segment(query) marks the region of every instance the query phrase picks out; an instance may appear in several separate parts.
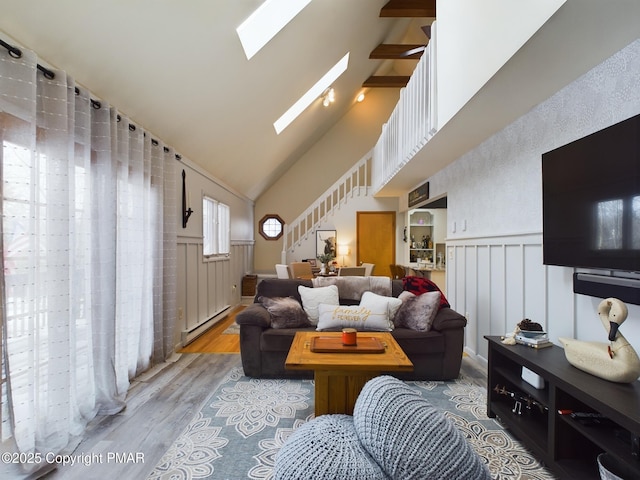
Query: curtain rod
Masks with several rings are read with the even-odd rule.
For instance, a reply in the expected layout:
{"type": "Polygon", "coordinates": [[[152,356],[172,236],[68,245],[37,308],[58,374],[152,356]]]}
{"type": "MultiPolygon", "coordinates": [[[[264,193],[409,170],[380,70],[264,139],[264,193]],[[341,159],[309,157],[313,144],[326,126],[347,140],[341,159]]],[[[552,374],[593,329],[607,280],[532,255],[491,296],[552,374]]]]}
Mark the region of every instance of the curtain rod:
{"type": "MultiPolygon", "coordinates": [[[[22,58],[22,51],[18,48],[7,43],[0,39],[0,44],[8,50],[10,56],[14,58],[22,58]]],[[[43,73],[46,78],[51,79],[55,79],[55,73],[39,64],[37,64],[37,68],[43,73]]]]}
{"type": "MultiPolygon", "coordinates": [[[[22,51],[18,48],[9,44],[1,39],[0,40],[0,45],[7,49],[10,56],[14,58],[22,58],[22,51]]],[[[37,64],[37,69],[43,73],[45,77],[51,80],[55,78],[55,73],[39,64],[37,64]]],[[[93,99],[89,99],[93,108],[97,109],[101,109],[101,103],[93,99]]],[[[137,127],[133,124],[129,124],[129,129],[134,132],[137,127]]],[[[153,138],[151,143],[155,146],[159,146],[159,142],[153,138]]],[[[176,153],[174,158],[179,161],[183,158],[180,155],[176,153]]],[[[75,87],[75,94],[79,96],[80,92],[78,87],[75,87]]],[[[163,148],[165,153],[169,152],[169,148],[165,146],[163,148]]],[[[120,115],[116,115],[118,123],[121,119],[120,115]]],[[[146,136],[146,132],[142,133],[146,136]]]]}

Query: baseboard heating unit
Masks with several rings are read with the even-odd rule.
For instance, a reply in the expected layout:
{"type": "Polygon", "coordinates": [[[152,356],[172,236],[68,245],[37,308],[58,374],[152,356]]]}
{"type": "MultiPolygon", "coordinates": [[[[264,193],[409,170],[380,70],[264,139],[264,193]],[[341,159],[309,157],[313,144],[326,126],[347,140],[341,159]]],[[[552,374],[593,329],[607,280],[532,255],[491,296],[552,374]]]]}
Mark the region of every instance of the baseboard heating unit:
{"type": "Polygon", "coordinates": [[[212,317],[200,323],[188,330],[183,330],[181,333],[181,342],[183,347],[190,343],[209,329],[221,320],[227,316],[231,305],[227,305],[220,310],[212,317]]]}

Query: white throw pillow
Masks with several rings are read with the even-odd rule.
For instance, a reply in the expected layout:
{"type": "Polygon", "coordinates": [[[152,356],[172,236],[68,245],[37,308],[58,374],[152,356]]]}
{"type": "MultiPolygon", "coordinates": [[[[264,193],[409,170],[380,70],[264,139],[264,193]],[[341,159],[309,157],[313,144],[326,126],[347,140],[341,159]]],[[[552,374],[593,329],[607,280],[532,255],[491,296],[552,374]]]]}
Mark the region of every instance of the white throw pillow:
{"type": "Polygon", "coordinates": [[[356,305],[350,306],[321,304],[318,306],[319,316],[319,320],[317,326],[317,331],[332,331],[339,330],[343,328],[354,328],[359,331],[389,331],[393,330],[393,323],[389,321],[389,317],[386,308],[374,310],[362,305],[356,305]]]}
{"type": "Polygon", "coordinates": [[[322,303],[332,305],[339,305],[339,300],[338,287],[335,285],[315,288],[298,285],[298,291],[302,300],[302,304],[303,308],[307,314],[312,325],[317,325],[319,318],[318,305],[322,303]]]}
{"type": "Polygon", "coordinates": [[[361,296],[360,305],[369,308],[374,311],[387,310],[388,318],[393,326],[393,320],[398,310],[402,304],[402,300],[399,298],[380,295],[369,291],[367,291],[361,296]]]}

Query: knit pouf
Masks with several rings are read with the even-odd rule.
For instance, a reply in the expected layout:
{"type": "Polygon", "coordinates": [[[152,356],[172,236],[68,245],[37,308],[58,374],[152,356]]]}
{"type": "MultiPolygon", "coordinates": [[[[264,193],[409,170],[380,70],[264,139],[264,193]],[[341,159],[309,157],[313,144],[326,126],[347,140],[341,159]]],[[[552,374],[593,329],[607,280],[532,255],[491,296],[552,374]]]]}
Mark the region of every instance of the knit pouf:
{"type": "Polygon", "coordinates": [[[393,480],[427,479],[468,480],[491,479],[490,472],[482,460],[475,452],[459,430],[437,409],[410,387],[394,377],[388,376],[380,376],[369,381],[363,388],[355,404],[353,418],[354,426],[360,441],[364,447],[393,480]]]}
{"type": "Polygon", "coordinates": [[[292,433],[276,455],[273,478],[283,480],[323,480],[380,480],[389,478],[361,445],[355,432],[352,416],[335,414],[320,416],[304,424],[292,433]]]}

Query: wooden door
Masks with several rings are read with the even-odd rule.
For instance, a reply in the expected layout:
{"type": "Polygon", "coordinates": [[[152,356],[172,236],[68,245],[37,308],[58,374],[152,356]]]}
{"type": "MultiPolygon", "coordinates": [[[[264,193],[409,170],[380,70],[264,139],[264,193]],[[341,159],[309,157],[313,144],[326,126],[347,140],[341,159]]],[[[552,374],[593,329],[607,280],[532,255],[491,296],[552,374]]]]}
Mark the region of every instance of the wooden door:
{"type": "Polygon", "coordinates": [[[396,248],[395,244],[396,234],[396,212],[383,212],[373,211],[369,212],[357,212],[357,238],[356,242],[357,246],[357,265],[363,262],[376,264],[373,274],[379,276],[391,276],[389,265],[395,262],[396,255],[395,252],[396,248]]]}

